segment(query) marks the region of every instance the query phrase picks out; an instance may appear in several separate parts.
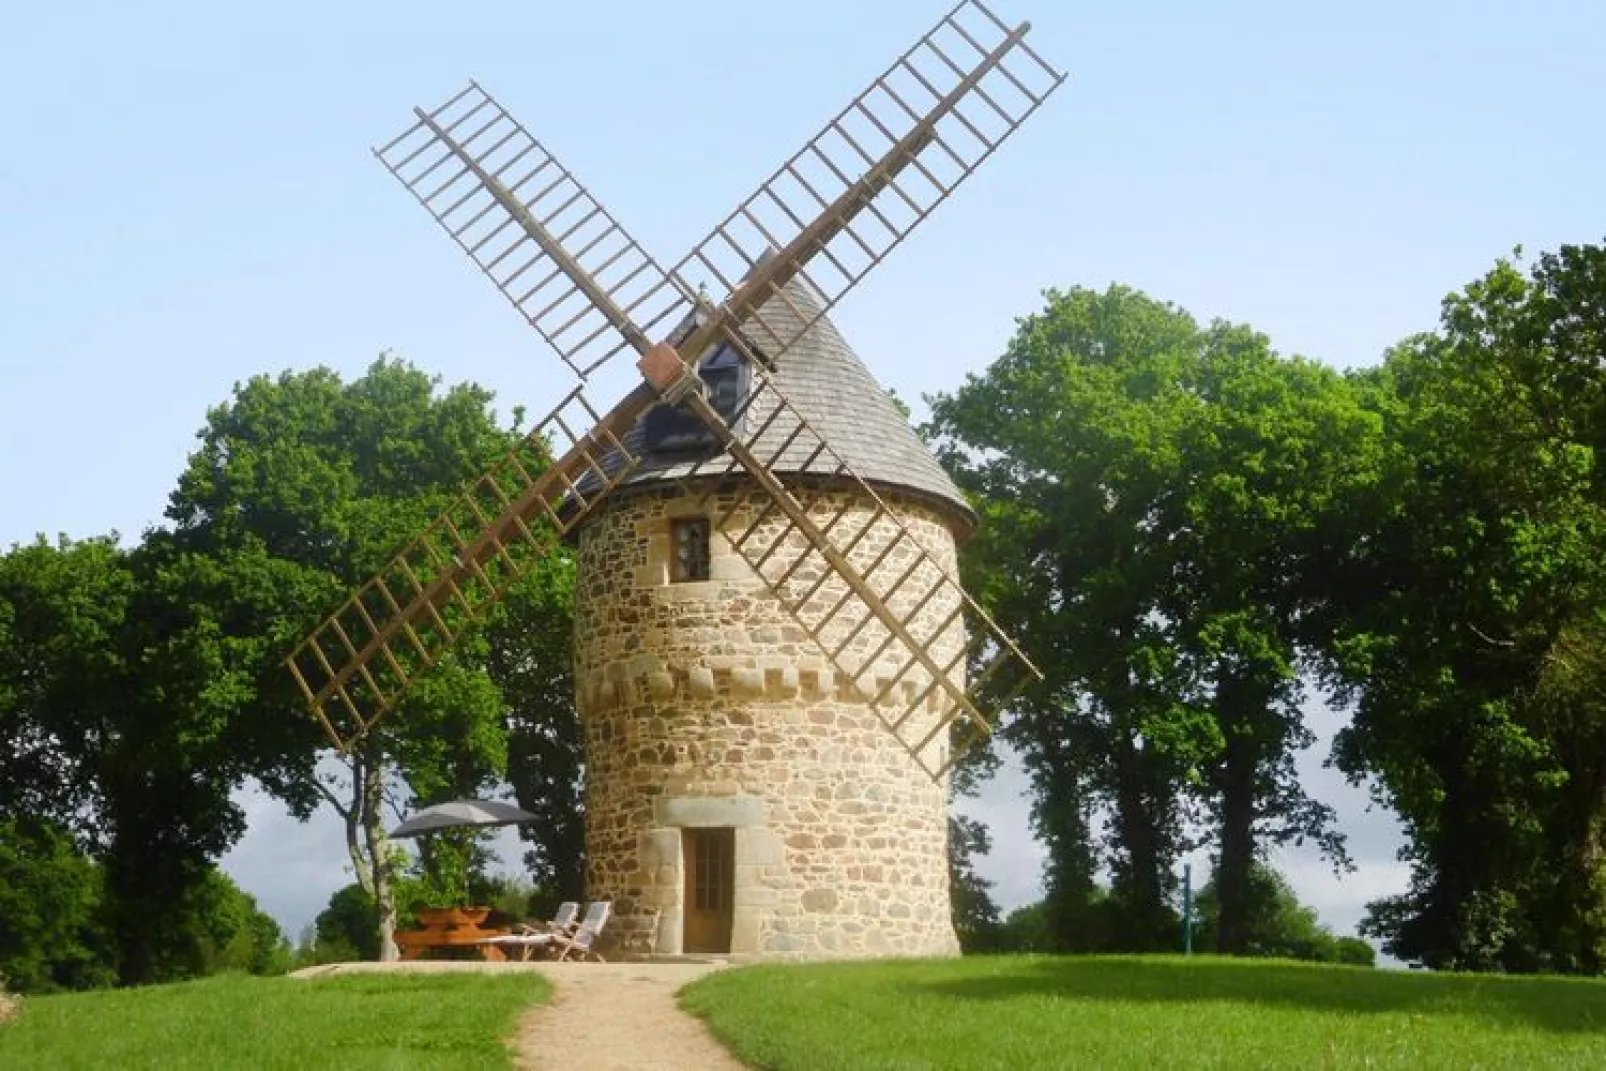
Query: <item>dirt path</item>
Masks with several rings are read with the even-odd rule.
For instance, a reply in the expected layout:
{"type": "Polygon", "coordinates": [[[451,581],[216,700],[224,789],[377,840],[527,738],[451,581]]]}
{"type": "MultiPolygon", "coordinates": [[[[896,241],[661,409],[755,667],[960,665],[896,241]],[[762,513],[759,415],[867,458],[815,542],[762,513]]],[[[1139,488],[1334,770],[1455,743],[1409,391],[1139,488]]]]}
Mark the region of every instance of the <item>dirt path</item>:
{"type": "Polygon", "coordinates": [[[522,1071],[743,1071],[743,1067],[708,1032],[701,1021],[680,1011],[674,996],[681,987],[722,965],[683,963],[501,963],[414,961],[406,963],[339,964],[296,971],[296,977],[311,978],[358,971],[539,971],[553,983],[551,1003],[529,1010],[518,1025],[515,1060],[522,1071]]]}
{"type": "Polygon", "coordinates": [[[531,1071],[560,1068],[593,1071],[740,1071],[744,1067],[713,1039],[701,1021],[680,1011],[674,996],[682,986],[718,967],[708,964],[564,964],[540,964],[541,971],[552,981],[554,992],[549,1005],[529,1011],[519,1026],[516,1048],[519,1068],[531,1071]]]}

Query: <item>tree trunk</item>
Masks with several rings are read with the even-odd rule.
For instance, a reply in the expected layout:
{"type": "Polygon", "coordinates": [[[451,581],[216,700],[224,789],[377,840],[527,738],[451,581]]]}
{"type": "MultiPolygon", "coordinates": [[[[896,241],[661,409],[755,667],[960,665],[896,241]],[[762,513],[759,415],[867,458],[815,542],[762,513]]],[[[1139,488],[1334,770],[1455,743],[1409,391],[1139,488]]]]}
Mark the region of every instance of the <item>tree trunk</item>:
{"type": "Polygon", "coordinates": [[[1219,848],[1216,877],[1218,899],[1217,948],[1222,954],[1243,955],[1249,952],[1252,873],[1256,858],[1255,823],[1262,789],[1261,766],[1266,750],[1261,729],[1268,715],[1270,694],[1252,675],[1227,673],[1217,681],[1216,716],[1224,738],[1224,752],[1214,780],[1219,802],[1217,835],[1219,848]]]}
{"type": "Polygon", "coordinates": [[[379,957],[381,961],[394,961],[400,957],[394,938],[396,918],[393,882],[388,854],[388,841],[383,830],[383,760],[377,751],[366,749],[351,756],[349,767],[351,778],[349,805],[343,804],[335,794],[320,785],[320,791],[341,816],[345,827],[346,847],[358,882],[376,904],[379,957]]]}
{"type": "Polygon", "coordinates": [[[377,907],[380,961],[389,962],[399,959],[399,952],[395,942],[396,910],[387,838],[383,826],[383,767],[378,755],[368,754],[361,760],[367,768],[362,783],[362,821],[366,853],[371,868],[372,880],[371,891],[377,907]]]}
{"type": "Polygon", "coordinates": [[[1160,833],[1157,826],[1142,754],[1130,737],[1116,742],[1114,758],[1116,789],[1115,798],[1118,841],[1126,856],[1124,872],[1117,875],[1116,884],[1128,908],[1131,928],[1129,941],[1138,951],[1168,946],[1165,895],[1166,883],[1161,871],[1160,833]]]}
{"type": "Polygon", "coordinates": [[[1229,732],[1220,781],[1220,827],[1218,832],[1220,851],[1216,875],[1219,909],[1217,932],[1217,949],[1224,954],[1242,955],[1248,952],[1251,875],[1255,859],[1254,824],[1255,819],[1259,755],[1250,736],[1243,732],[1229,732]]]}

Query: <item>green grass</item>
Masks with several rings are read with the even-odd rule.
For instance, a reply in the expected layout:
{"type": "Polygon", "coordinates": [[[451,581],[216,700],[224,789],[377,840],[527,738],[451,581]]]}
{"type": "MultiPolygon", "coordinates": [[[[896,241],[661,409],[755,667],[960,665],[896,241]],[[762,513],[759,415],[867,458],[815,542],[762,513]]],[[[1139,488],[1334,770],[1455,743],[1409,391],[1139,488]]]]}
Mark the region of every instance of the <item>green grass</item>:
{"type": "Polygon", "coordinates": [[[974,957],[957,960],[754,967],[715,973],[689,986],[680,998],[737,1056],[757,1068],[793,1071],[807,1069],[1164,1068],[1297,1068],[1330,1067],[1431,1068],[1606,1068],[1606,983],[1566,979],[1439,975],[1200,957],[974,957]]]}
{"type": "Polygon", "coordinates": [[[350,974],[317,980],[225,976],[175,985],[27,998],[19,1018],[0,1027],[0,1067],[10,1071],[26,1069],[278,1069],[305,1071],[316,1068],[511,1068],[511,1040],[519,1013],[546,998],[547,987],[539,975],[421,974],[350,974]]]}

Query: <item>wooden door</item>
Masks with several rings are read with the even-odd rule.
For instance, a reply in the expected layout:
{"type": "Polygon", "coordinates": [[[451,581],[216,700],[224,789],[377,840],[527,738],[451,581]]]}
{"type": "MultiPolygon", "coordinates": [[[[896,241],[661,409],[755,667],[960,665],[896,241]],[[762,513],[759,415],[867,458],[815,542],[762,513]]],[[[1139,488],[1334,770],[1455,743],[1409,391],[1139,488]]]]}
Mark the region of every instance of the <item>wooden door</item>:
{"type": "Polygon", "coordinates": [[[682,830],[685,880],[684,952],[728,953],[730,949],[734,892],[734,828],[689,828],[682,830]]]}

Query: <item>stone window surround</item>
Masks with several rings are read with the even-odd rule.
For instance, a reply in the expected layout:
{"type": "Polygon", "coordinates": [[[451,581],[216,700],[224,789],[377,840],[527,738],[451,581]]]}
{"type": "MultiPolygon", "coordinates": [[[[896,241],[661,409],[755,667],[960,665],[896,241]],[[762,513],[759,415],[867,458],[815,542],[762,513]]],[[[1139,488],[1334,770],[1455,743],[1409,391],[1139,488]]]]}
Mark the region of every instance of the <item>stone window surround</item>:
{"type": "Polygon", "coordinates": [[[637,587],[657,589],[659,597],[696,599],[714,597],[724,581],[748,579],[750,572],[745,562],[709,516],[707,510],[694,500],[681,499],[664,502],[664,520],[641,533],[647,542],[645,570],[638,574],[637,587]],[[695,518],[709,519],[709,572],[707,580],[675,582],[673,578],[674,552],[672,529],[675,521],[695,518]]]}

